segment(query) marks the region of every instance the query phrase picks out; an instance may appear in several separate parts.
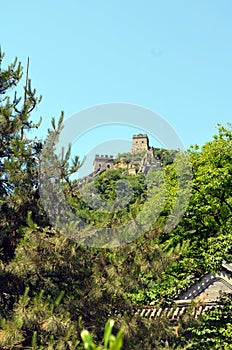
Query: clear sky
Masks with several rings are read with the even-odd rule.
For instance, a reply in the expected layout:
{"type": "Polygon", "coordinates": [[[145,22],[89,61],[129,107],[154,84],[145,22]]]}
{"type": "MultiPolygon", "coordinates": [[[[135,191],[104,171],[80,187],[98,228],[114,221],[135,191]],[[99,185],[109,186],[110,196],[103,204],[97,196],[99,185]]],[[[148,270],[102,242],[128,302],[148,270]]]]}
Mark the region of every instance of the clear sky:
{"type": "MultiPolygon", "coordinates": [[[[33,85],[44,98],[34,116],[43,115],[43,122],[39,136],[45,137],[52,116],[57,118],[63,109],[67,118],[83,109],[99,104],[113,102],[125,102],[140,105],[160,114],[169,122],[187,147],[191,144],[204,144],[216,131],[215,126],[218,122],[224,124],[232,119],[232,4],[231,0],[111,0],[88,0],[44,1],[15,0],[7,1],[0,0],[0,43],[6,55],[5,63],[11,62],[16,55],[25,67],[27,58],[30,57],[30,75],[33,85]]],[[[130,129],[127,135],[130,139],[130,129]]]]}

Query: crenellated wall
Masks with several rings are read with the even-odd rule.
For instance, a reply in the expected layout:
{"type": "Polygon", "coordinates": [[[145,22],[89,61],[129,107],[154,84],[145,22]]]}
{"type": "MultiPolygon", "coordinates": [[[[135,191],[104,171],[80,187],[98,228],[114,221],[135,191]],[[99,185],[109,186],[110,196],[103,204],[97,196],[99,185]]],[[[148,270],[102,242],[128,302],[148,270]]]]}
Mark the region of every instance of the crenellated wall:
{"type": "Polygon", "coordinates": [[[113,166],[114,162],[114,157],[111,155],[100,155],[96,154],[95,157],[93,165],[94,167],[94,171],[95,171],[104,167],[105,168],[111,168],[113,166]]]}

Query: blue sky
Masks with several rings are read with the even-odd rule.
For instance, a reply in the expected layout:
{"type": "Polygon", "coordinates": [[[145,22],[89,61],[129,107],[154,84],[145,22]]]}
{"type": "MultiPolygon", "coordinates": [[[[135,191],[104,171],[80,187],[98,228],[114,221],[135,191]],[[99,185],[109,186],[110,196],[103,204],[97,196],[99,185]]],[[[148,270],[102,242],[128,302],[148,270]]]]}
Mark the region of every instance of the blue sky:
{"type": "MultiPolygon", "coordinates": [[[[0,1],[1,17],[0,43],[6,55],[5,63],[11,62],[16,55],[25,66],[28,55],[30,59],[30,75],[33,85],[43,97],[42,103],[34,114],[34,118],[43,115],[43,122],[38,136],[44,138],[52,116],[58,118],[61,110],[64,110],[66,118],[90,106],[113,102],[124,102],[143,106],[163,116],[172,126],[187,148],[191,144],[204,144],[216,131],[215,126],[218,122],[224,124],[232,119],[232,2],[225,0],[168,0],[159,1],[153,0],[116,0],[108,1],[104,0],[29,1],[12,1],[0,1]]],[[[131,139],[131,130],[122,131],[122,137],[131,139]]],[[[116,134],[113,129],[107,131],[108,140],[116,134]]],[[[98,129],[102,138],[102,142],[106,141],[104,130],[98,129]]],[[[83,142],[78,151],[82,154],[86,151],[83,142]]]]}

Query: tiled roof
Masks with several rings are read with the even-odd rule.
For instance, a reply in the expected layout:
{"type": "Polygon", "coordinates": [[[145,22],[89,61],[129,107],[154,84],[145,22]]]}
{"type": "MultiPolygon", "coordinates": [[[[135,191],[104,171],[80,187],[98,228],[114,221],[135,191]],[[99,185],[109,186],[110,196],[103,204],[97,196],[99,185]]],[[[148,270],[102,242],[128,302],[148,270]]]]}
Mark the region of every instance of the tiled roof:
{"type": "Polygon", "coordinates": [[[190,312],[194,318],[196,318],[204,313],[209,310],[219,306],[218,301],[222,293],[231,294],[232,292],[232,263],[222,262],[222,270],[217,273],[210,273],[206,274],[196,283],[187,288],[178,298],[174,303],[166,307],[158,307],[152,306],[138,307],[134,313],[146,318],[152,319],[160,317],[165,317],[174,320],[178,319],[188,312],[190,312]]]}
{"type": "Polygon", "coordinates": [[[232,263],[228,263],[225,261],[222,262],[222,267],[230,272],[232,272],[232,263]]]}

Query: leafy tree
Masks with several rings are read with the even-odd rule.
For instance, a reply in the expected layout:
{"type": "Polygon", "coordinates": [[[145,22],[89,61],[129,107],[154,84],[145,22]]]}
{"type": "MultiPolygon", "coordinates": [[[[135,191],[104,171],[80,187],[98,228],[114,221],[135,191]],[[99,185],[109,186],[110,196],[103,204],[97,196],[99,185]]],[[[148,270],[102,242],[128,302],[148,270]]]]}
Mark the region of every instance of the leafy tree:
{"type": "Polygon", "coordinates": [[[202,320],[196,325],[192,328],[188,328],[187,331],[191,333],[187,340],[189,344],[187,348],[193,350],[214,349],[227,350],[232,349],[232,303],[231,298],[227,296],[221,299],[219,306],[207,313],[202,316],[202,320]]]}
{"type": "MultiPolygon", "coordinates": [[[[232,133],[231,126],[229,123],[226,127],[222,126],[218,126],[218,133],[213,137],[212,141],[207,142],[201,149],[197,146],[192,147],[189,153],[192,169],[192,193],[188,207],[183,218],[175,229],[168,232],[162,231],[158,238],[157,245],[168,245],[171,250],[188,242],[185,251],[182,251],[177,260],[174,260],[166,269],[163,275],[163,282],[158,284],[154,283],[150,292],[155,298],[155,295],[175,298],[181,290],[198,280],[206,272],[219,270],[223,260],[231,261],[232,231],[232,212],[231,208],[232,198],[231,192],[232,176],[232,133]]],[[[175,173],[172,165],[165,168],[168,172],[169,181],[167,181],[168,191],[170,200],[168,208],[172,202],[172,198],[175,198],[175,173]]]]}

